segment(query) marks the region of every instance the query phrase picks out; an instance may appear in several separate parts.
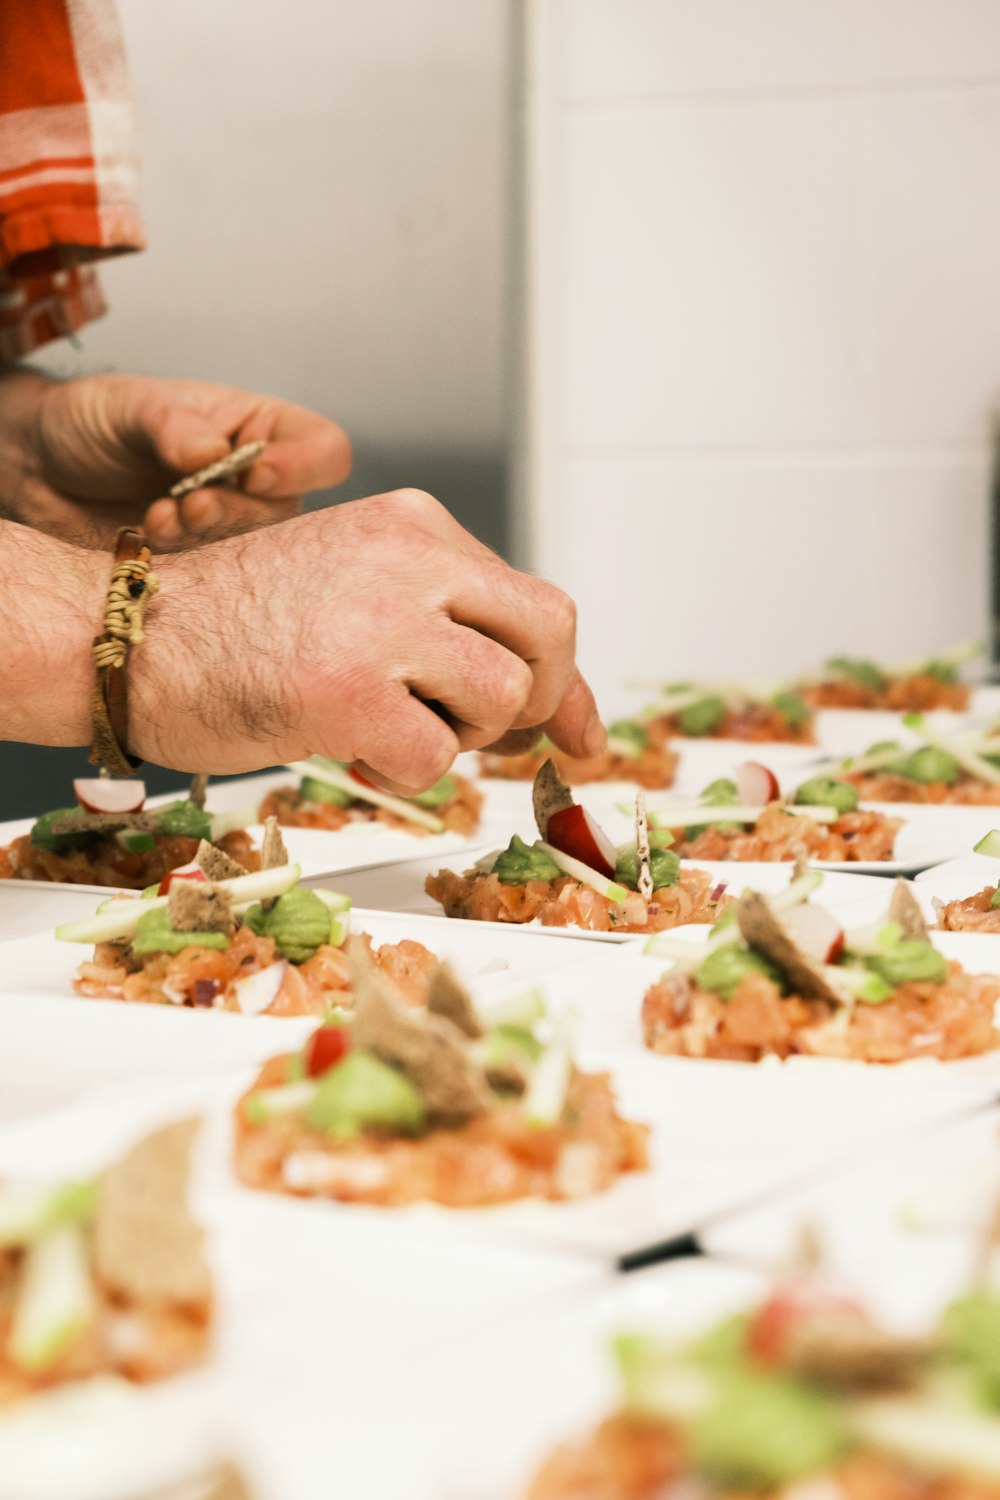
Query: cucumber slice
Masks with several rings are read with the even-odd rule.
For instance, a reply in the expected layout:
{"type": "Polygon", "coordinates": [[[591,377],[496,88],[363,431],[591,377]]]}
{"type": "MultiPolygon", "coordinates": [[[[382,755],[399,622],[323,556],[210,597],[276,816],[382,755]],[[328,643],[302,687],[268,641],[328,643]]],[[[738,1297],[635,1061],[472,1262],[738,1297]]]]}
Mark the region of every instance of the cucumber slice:
{"type": "Polygon", "coordinates": [[[897,1455],[920,1469],[957,1474],[984,1480],[1000,1480],[1000,1423],[993,1412],[945,1407],[940,1401],[916,1398],[884,1398],[859,1403],[855,1407],[852,1424],[854,1431],[883,1451],[897,1455]]]}
{"type": "Polygon", "coordinates": [[[632,894],[627,888],[608,879],[593,869],[563,853],[544,841],[538,840],[534,847],[542,850],[563,873],[569,875],[580,883],[593,889],[613,903],[622,903],[632,894]]]}
{"type": "Polygon", "coordinates": [[[257,813],[255,808],[246,807],[212,815],[211,819],[210,840],[213,844],[229,833],[247,828],[257,822],[257,813]]]}
{"type": "Polygon", "coordinates": [[[974,852],[991,857],[1000,857],[1000,830],[993,829],[989,832],[978,842],[974,846],[974,852]]]}
{"type": "MultiPolygon", "coordinates": [[[[55,937],[62,942],[97,943],[129,938],[135,932],[141,917],[150,911],[168,906],[169,896],[148,899],[112,900],[102,904],[102,908],[93,917],[61,925],[55,929],[55,937]]],[[[219,887],[230,891],[236,902],[243,904],[266,900],[282,895],[296,884],[302,874],[300,864],[291,864],[218,882],[219,887]]]]}
{"type": "Polygon", "coordinates": [[[330,946],[337,947],[343,947],[350,933],[350,926],[349,919],[345,916],[332,915],[331,919],[330,934],[327,941],[330,946]]]}
{"type": "Polygon", "coordinates": [[[445,824],[441,819],[411,802],[366,785],[352,777],[346,768],[335,763],[317,757],[309,760],[287,763],[289,769],[301,776],[325,782],[343,791],[349,792],[354,798],[368,802],[427,829],[434,833],[445,832],[445,824]]]}
{"type": "MultiPolygon", "coordinates": [[[[716,823],[755,824],[765,808],[736,805],[723,806],[704,804],[680,803],[674,805],[667,803],[651,807],[650,812],[655,816],[657,827],[690,827],[716,823]]],[[[783,805],[783,810],[793,816],[806,818],[828,825],[836,822],[840,815],[835,807],[809,804],[783,805]]],[[[626,813],[630,810],[627,804],[619,804],[619,811],[626,813]]]]}
{"type": "Polygon", "coordinates": [[[350,897],[335,891],[320,887],[310,887],[314,894],[322,900],[332,914],[342,914],[347,912],[351,909],[352,901],[350,897]]]}
{"type": "Polygon", "coordinates": [[[116,831],[114,837],[116,844],[125,852],[138,854],[152,852],[156,847],[156,840],[153,833],[140,829],[124,828],[116,831]]]}
{"type": "Polygon", "coordinates": [[[7,1349],[8,1357],[17,1368],[28,1373],[40,1373],[53,1364],[87,1329],[94,1314],[94,1299],[84,1235],[77,1226],[65,1226],[52,1231],[31,1247],[27,1255],[7,1349]]]}
{"type": "Polygon", "coordinates": [[[530,1031],[546,1017],[546,1007],[542,992],[536,987],[499,1000],[488,1006],[479,1006],[480,1016],[488,1028],[504,1026],[530,1031]]]}
{"type": "Polygon", "coordinates": [[[943,736],[930,727],[922,713],[904,715],[903,723],[915,733],[926,743],[948,754],[969,774],[989,784],[1000,786],[1000,770],[989,761],[976,754],[960,741],[943,736]]]}
{"type": "Polygon", "coordinates": [[[523,1103],[524,1114],[531,1125],[541,1129],[557,1124],[562,1115],[573,1070],[571,1046],[577,1018],[572,1012],[565,1012],[557,1023],[555,1036],[538,1061],[523,1103]]]}
{"type": "Polygon", "coordinates": [[[313,1080],[300,1080],[286,1084],[260,1090],[250,1094],[245,1102],[245,1114],[252,1125],[261,1125],[274,1118],[304,1112],[317,1093],[318,1083],[313,1080]]]}
{"type": "Polygon", "coordinates": [[[0,1248],[30,1244],[58,1225],[79,1222],[88,1217],[95,1204],[96,1184],[89,1182],[52,1187],[10,1185],[0,1190],[0,1248]]]}
{"type": "MultiPolygon", "coordinates": [[[[671,960],[676,966],[686,971],[692,971],[698,968],[710,951],[709,943],[701,943],[675,937],[670,932],[661,932],[653,935],[647,940],[642,949],[643,953],[653,957],[671,960]]],[[[718,936],[719,941],[712,946],[721,946],[730,941],[739,941],[741,936],[737,927],[732,937],[728,936],[734,929],[727,927],[718,936]]]]}

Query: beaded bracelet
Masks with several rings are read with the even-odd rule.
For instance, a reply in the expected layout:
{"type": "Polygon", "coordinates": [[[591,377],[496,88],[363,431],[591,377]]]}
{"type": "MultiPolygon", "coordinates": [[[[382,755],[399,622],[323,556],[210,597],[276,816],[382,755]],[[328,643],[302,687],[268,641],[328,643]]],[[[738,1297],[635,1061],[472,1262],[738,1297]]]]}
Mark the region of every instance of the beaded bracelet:
{"type": "Polygon", "coordinates": [[[126,527],[119,530],[115,537],[114,561],[106,600],[102,634],[94,639],[92,648],[97,674],[92,701],[92,743],[89,760],[91,764],[104,766],[112,776],[130,776],[143,762],[128,752],[129,726],[126,666],[130,648],[143,640],[143,621],[147,605],[158,586],[157,576],[151,572],[151,550],[141,532],[126,527]]]}

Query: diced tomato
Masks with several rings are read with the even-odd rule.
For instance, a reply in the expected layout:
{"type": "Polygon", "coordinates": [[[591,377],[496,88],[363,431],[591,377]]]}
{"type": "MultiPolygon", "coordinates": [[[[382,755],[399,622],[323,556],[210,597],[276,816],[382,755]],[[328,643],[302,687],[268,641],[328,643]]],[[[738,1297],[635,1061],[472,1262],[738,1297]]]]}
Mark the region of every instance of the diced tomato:
{"type": "Polygon", "coordinates": [[[309,1077],[319,1077],[342,1060],[350,1048],[350,1037],[348,1027],[341,1025],[326,1025],[314,1032],[307,1042],[304,1053],[305,1068],[309,1077]]]}
{"type": "Polygon", "coordinates": [[[747,1335],[747,1353],[761,1364],[769,1366],[780,1366],[787,1352],[789,1344],[796,1330],[817,1319],[826,1324],[833,1322],[868,1323],[868,1316],[859,1304],[845,1297],[803,1284],[779,1289],[759,1308],[751,1321],[747,1335]]]}

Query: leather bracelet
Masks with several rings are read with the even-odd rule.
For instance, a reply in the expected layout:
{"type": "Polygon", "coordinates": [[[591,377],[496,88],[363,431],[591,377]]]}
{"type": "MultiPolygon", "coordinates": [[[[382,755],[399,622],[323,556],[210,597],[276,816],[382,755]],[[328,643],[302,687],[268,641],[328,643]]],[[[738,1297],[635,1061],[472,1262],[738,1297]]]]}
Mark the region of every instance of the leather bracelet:
{"type": "Polygon", "coordinates": [[[94,638],[92,649],[97,673],[92,700],[92,743],[89,760],[91,764],[104,766],[112,776],[129,776],[144,763],[128,752],[129,725],[126,665],[130,648],[144,640],[143,623],[146,606],[158,587],[156,575],[151,572],[151,550],[143,534],[128,527],[119,529],[115,539],[114,560],[106,601],[102,634],[94,638]]]}

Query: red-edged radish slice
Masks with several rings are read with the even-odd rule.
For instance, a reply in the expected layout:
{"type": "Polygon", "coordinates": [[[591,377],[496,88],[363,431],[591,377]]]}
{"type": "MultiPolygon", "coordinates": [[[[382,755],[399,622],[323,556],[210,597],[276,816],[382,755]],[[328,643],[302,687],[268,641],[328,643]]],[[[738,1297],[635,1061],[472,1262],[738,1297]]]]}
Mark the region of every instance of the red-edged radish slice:
{"type": "Polygon", "coordinates": [[[177,868],[167,873],[158,887],[158,896],[167,896],[171,885],[175,880],[189,880],[208,884],[208,877],[197,861],[193,861],[188,864],[177,868]]]}
{"type": "Polygon", "coordinates": [[[81,807],[91,813],[122,814],[142,811],[146,797],[145,783],[141,780],[114,780],[107,778],[77,778],[73,784],[74,792],[81,807]]]}
{"type": "Polygon", "coordinates": [[[871,1326],[870,1319],[863,1307],[846,1297],[804,1284],[795,1284],[778,1288],[752,1317],[746,1336],[747,1352],[760,1363],[769,1366],[781,1366],[798,1332],[808,1325],[834,1329],[841,1327],[852,1331],[871,1326]]]}
{"type": "Polygon", "coordinates": [[[806,953],[822,964],[834,964],[844,951],[845,933],[834,917],[820,906],[800,905],[783,914],[784,923],[795,942],[806,953]]]}
{"type": "Polygon", "coordinates": [[[375,785],[376,784],[361,773],[355,765],[349,767],[349,775],[356,781],[367,788],[375,790],[383,790],[375,785]]]}
{"type": "Polygon", "coordinates": [[[759,762],[747,761],[736,770],[735,779],[740,801],[750,806],[764,806],[780,797],[779,783],[772,771],[759,762]]]}
{"type": "Polygon", "coordinates": [[[616,848],[594,819],[580,806],[575,804],[551,814],[546,831],[546,841],[558,850],[610,879],[614,877],[617,855],[616,848]]]}
{"type": "Polygon", "coordinates": [[[258,1015],[267,1010],[276,999],[284,981],[288,966],[286,960],[281,960],[254,974],[234,982],[234,990],[239,1010],[243,1015],[258,1015]]]}

